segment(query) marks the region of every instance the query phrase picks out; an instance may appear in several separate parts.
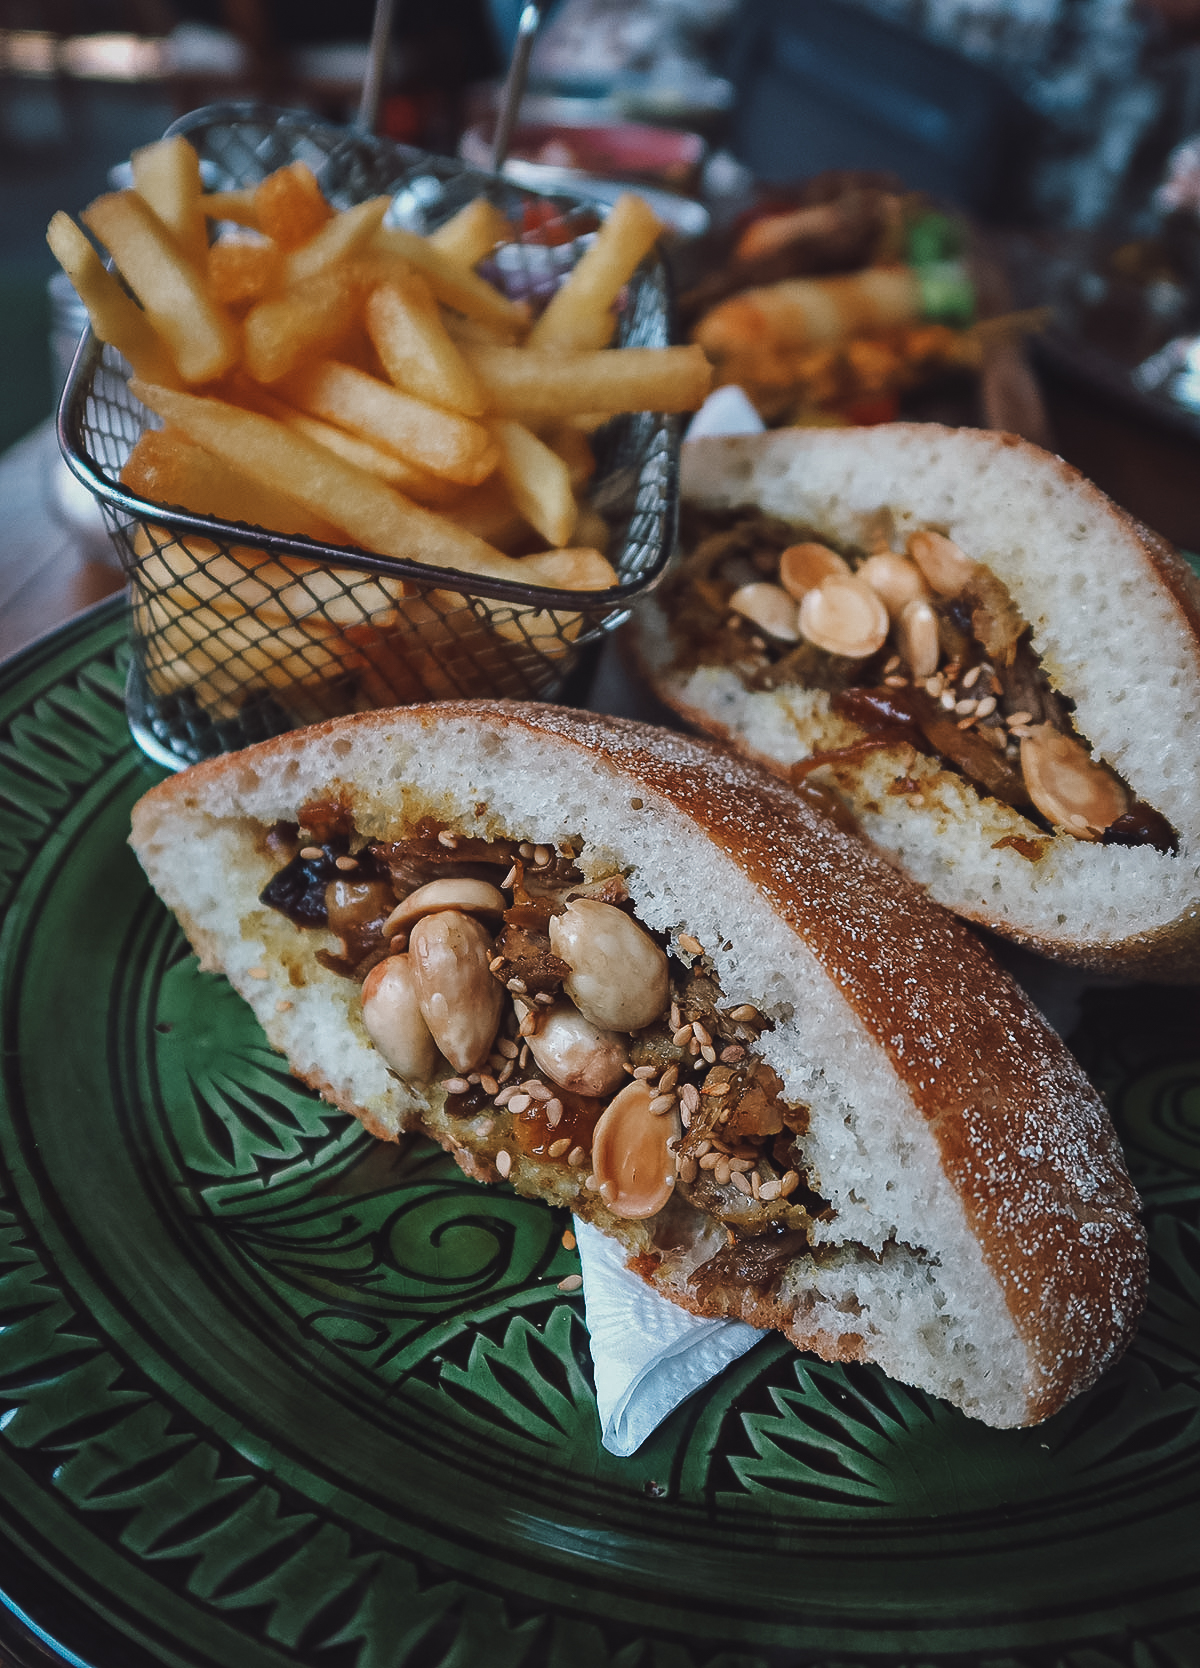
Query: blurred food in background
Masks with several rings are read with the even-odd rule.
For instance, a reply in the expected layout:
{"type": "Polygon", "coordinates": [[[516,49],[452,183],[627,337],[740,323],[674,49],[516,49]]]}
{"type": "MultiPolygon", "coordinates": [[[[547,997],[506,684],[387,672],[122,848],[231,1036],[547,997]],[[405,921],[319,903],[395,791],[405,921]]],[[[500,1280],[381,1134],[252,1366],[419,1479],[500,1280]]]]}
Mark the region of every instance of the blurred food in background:
{"type": "Polygon", "coordinates": [[[968,221],[886,174],[836,169],[789,188],[770,189],[696,258],[698,275],[680,294],[682,323],[714,364],[717,385],[740,385],[769,424],[876,423],[905,415],[905,396],[937,387],[959,393],[961,404],[978,407],[977,384],[993,350],[1035,320],[987,317],[1003,310],[992,303],[1002,286],[986,265],[968,221]]]}

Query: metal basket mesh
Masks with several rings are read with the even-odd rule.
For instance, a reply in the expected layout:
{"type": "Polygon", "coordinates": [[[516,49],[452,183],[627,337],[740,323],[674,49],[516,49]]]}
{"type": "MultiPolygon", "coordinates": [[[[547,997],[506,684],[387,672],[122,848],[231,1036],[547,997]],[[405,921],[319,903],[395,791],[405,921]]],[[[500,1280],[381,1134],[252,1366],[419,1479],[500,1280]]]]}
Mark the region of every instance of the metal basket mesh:
{"type": "MultiPolygon", "coordinates": [[[[574,592],[483,579],[150,504],[121,487],[119,474],[142,430],[158,424],[128,390],[128,366],[113,350],[85,337],[63,397],[59,436],[69,465],[97,497],[129,580],[133,652],[127,703],[134,735],[150,754],[175,767],[317,719],[380,706],[451,696],[560,697],[586,649],[621,622],[661,575],[673,541],[677,496],[678,425],[672,417],[646,412],[612,420],[593,436],[598,465],[589,496],[612,530],[608,553],[621,584],[604,592],[574,592]]],[[[534,193],[456,163],[296,114],[225,104],[196,112],[174,125],[197,147],[210,190],[251,186],[281,165],[305,160],[338,208],[387,192],[394,200],[390,215],[413,231],[430,231],[483,191],[518,225],[534,193]]],[[[555,246],[519,241],[502,249],[490,276],[511,294],[548,293],[582,251],[583,238],[555,246]]],[[[662,266],[649,260],[629,286],[620,310],[617,339],[621,345],[662,346],[670,341],[668,291],[662,266]]],[[[569,218],[584,206],[576,198],[554,197],[555,206],[569,218]]]]}

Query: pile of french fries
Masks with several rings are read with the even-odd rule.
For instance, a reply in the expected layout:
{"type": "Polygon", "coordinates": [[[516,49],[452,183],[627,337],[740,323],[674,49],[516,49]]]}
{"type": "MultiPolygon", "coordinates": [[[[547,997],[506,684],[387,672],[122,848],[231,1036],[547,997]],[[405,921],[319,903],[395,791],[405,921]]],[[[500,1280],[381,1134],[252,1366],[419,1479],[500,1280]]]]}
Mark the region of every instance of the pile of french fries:
{"type": "MultiPolygon", "coordinates": [[[[712,371],[699,347],[613,348],[618,298],[661,230],[650,208],[633,194],[617,202],[590,246],[536,321],[474,270],[513,230],[495,205],[480,196],[429,237],[384,224],[387,196],[336,212],[304,163],[284,167],[250,189],[205,193],[195,149],[175,136],[133,154],[133,189],[100,196],[80,215],[87,232],[62,212],[52,218],[47,241],[86,305],[95,333],[130,363],[132,392],[164,425],[141,435],[120,475],[123,484],[142,499],[281,533],[415,561],[471,577],[596,592],[618,583],[605,551],[609,530],[582,497],[594,464],[588,433],[616,413],[693,411],[709,391],[712,371]],[[106,266],[89,232],[116,266],[106,266]]],[[[496,603],[473,609],[456,590],[423,591],[390,578],[150,528],[139,528],[134,607],[155,694],[190,689],[204,707],[231,715],[247,691],[320,691],[357,676],[356,702],[370,704],[440,693],[504,693],[504,688],[462,688],[463,640],[478,685],[493,677],[495,642],[561,655],[583,620],[496,603]]]]}

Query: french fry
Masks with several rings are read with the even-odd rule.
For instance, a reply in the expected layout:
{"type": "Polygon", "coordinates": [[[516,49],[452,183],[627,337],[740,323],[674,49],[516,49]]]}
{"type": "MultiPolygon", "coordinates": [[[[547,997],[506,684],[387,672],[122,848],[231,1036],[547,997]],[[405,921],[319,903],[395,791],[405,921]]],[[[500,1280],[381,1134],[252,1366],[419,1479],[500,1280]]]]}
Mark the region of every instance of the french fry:
{"type": "Polygon", "coordinates": [[[208,193],[202,196],[200,204],[201,210],[207,220],[231,222],[252,230],[262,231],[255,203],[255,189],[247,187],[228,191],[208,193]]]}
{"type": "Polygon", "coordinates": [[[217,378],[237,363],[240,347],[239,333],[230,316],[209,297],[200,272],[183,257],[171,235],[135,192],[118,192],[98,197],[83,213],[84,222],[108,248],[124,278],[142,304],[149,321],[170,350],[183,381],[197,384],[217,378]]]}
{"type": "Polygon", "coordinates": [[[476,345],[464,347],[464,355],[482,381],[492,410],[499,415],[517,417],[528,423],[585,414],[641,411],[680,412],[698,408],[712,384],[713,370],[700,347],[633,348],[572,352],[476,345]]]}
{"type": "Polygon", "coordinates": [[[170,427],[142,432],[119,477],[128,490],[154,503],[180,506],[193,512],[260,527],[291,536],[301,535],[326,544],[345,544],[346,536],[323,515],[304,508],[284,491],[276,491],[246,477],[234,463],[217,458],[179,430],[170,427]]]}
{"type": "Polygon", "coordinates": [[[358,323],[363,287],[356,275],[343,269],[325,269],[279,294],[264,298],[251,308],[244,321],[244,364],[251,377],[260,383],[274,384],[303,361],[323,358],[341,344],[358,323]]]}
{"type": "Polygon", "coordinates": [[[522,558],[519,563],[522,571],[536,584],[550,588],[569,590],[593,591],[607,589],[619,583],[619,577],[609,561],[598,550],[587,548],[571,548],[541,552],[522,558]]]}
{"type": "Polygon", "coordinates": [[[275,171],[260,182],[253,192],[253,207],[258,227],[284,250],[297,249],[311,240],[336,214],[326,199],[312,170],[302,162],[296,162],[275,171]]]}
{"type": "Polygon", "coordinates": [[[427,235],[426,241],[441,254],[466,269],[473,269],[498,243],[512,239],[513,228],[500,210],[483,195],[475,198],[440,227],[427,235]]]}
{"type": "Polygon", "coordinates": [[[234,308],[259,301],[277,282],[280,269],[280,254],[276,245],[267,240],[237,237],[220,240],[207,249],[207,285],[209,293],[219,305],[234,308]]]}
{"type": "Polygon", "coordinates": [[[568,422],[552,424],[542,437],[546,443],[566,464],[571,487],[576,490],[593,476],[596,466],[595,454],[587,435],[581,429],[568,422]]]}
{"type": "Polygon", "coordinates": [[[280,381],[280,391],[289,402],[310,413],[374,441],[430,471],[466,485],[476,484],[490,474],[498,460],[498,449],[487,429],[473,420],[420,401],[352,367],[326,360],[304,367],[280,381]]]}
{"type": "Polygon", "coordinates": [[[619,197],[600,227],[594,241],[553,296],[530,333],[529,346],[541,349],[552,347],[577,350],[604,348],[611,340],[616,326],[614,306],[622,289],[662,232],[661,224],[643,199],[629,192],[619,197]]]}
{"type": "Polygon", "coordinates": [[[284,255],[283,282],[286,288],[293,288],[318,274],[347,261],[349,257],[369,242],[378,229],[390,200],[381,196],[356,205],[331,219],[307,242],[284,255]]]}
{"type": "Polygon", "coordinates": [[[429,507],[440,507],[457,502],[464,489],[389,452],[371,442],[290,406],[267,389],[259,388],[244,396],[240,385],[237,392],[240,403],[245,403],[315,441],[429,507]]]}
{"type": "Polygon", "coordinates": [[[382,626],[392,622],[408,591],[403,582],[343,568],[327,568],[295,558],[276,558],[252,547],[233,546],[226,549],[194,534],[176,538],[163,528],[155,528],[153,538],[140,526],[134,534],[134,548],[140,558],[140,587],[166,598],[171,608],[184,611],[201,606],[211,607],[230,621],[253,612],[259,625],[277,630],[294,623],[319,636],[329,636],[334,628],[371,622],[382,626]]]}
{"type": "Polygon", "coordinates": [[[390,379],[399,389],[434,404],[470,416],[479,416],[486,406],[480,384],[446,330],[430,286],[420,274],[413,272],[403,285],[392,283],[373,288],[366,300],[365,319],[368,334],[390,379]]]}
{"type": "Polygon", "coordinates": [[[364,548],[387,555],[449,568],[464,574],[526,582],[525,564],[507,557],[445,517],[414,504],[386,484],[270,418],[215,399],[135,382],[130,385],[136,397],[209,451],[277,491],[291,493],[314,513],[328,515],[364,548]]]}
{"type": "Polygon", "coordinates": [[[478,486],[466,489],[453,502],[450,511],[456,523],[496,548],[511,554],[516,546],[527,542],[530,536],[530,524],[516,507],[507,483],[500,471],[496,471],[478,486]]]}
{"type": "MultiPolygon", "coordinates": [[[[527,308],[511,301],[475,273],[465,269],[456,261],[421,236],[398,227],[381,225],[372,235],[370,250],[384,259],[397,256],[420,270],[426,276],[438,301],[471,318],[490,324],[514,338],[525,334],[528,322],[527,308]]],[[[388,279],[387,264],[380,264],[379,273],[382,282],[388,279]]]]}
{"type": "Polygon", "coordinates": [[[202,189],[199,159],[194,147],[179,134],[133,151],[131,158],[134,189],[172,235],[186,259],[198,267],[203,265],[207,243],[207,229],[201,205],[202,189]]]}
{"type": "Polygon", "coordinates": [[[572,537],[578,516],[578,510],[565,461],[526,427],[512,420],[496,419],[489,426],[500,447],[500,468],[517,508],[534,529],[553,547],[564,547],[572,537]]]}
{"type": "Polygon", "coordinates": [[[136,374],[168,384],[176,384],[178,377],[173,357],[145,314],[106,267],[83,231],[61,210],[54,215],[47,230],[47,243],[85,305],[95,335],[115,348],[128,362],[136,374]]]}

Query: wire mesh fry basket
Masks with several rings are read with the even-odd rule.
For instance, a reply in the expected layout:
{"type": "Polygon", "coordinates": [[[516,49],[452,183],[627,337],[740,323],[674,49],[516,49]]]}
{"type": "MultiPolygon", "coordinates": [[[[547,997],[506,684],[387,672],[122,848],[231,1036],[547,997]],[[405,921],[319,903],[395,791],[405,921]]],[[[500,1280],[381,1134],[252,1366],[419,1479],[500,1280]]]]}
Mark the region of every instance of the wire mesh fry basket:
{"type": "MultiPolygon", "coordinates": [[[[565,590],[474,576],[150,503],[122,487],[119,475],[141,433],[159,422],[132,394],[125,360],[89,335],[82,341],[59,410],[59,441],[71,470],[95,494],[129,582],[132,652],[126,704],[134,737],[149,755],[172,768],[326,717],[382,706],[449,697],[559,698],[588,649],[623,621],[661,576],[673,544],[677,506],[678,419],[642,412],[609,420],[592,438],[598,464],[588,496],[611,530],[608,554],[620,582],[604,591],[565,590]]],[[[253,186],[280,166],[306,161],[338,209],[386,193],[394,199],[388,216],[413,231],[430,232],[483,192],[520,228],[527,204],[548,202],[502,178],[306,115],[228,103],[194,112],[174,125],[198,150],[209,190],[253,186]]],[[[513,298],[549,294],[587,244],[581,235],[553,247],[520,234],[498,250],[489,276],[513,298]]],[[[666,346],[670,340],[669,294],[663,266],[654,257],[644,262],[621,300],[616,341],[619,346],[666,346]]],[[[548,199],[567,224],[593,206],[575,197],[548,199]]]]}

